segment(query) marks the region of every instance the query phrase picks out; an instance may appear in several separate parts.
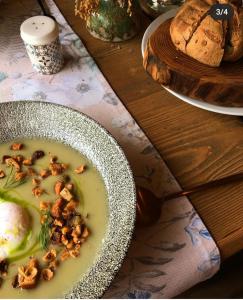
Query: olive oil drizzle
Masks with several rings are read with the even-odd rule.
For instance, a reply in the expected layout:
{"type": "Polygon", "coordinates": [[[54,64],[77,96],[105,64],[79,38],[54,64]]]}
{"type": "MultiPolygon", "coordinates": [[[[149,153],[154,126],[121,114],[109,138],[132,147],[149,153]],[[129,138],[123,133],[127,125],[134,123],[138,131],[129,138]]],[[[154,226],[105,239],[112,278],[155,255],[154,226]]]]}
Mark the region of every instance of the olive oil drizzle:
{"type": "Polygon", "coordinates": [[[30,256],[39,251],[40,249],[41,248],[37,247],[39,244],[38,238],[37,238],[33,245],[26,251],[19,255],[13,256],[9,258],[8,259],[9,263],[12,263],[22,259],[28,256],[30,256]]]}
{"type": "Polygon", "coordinates": [[[10,190],[8,190],[0,189],[0,203],[3,202],[10,202],[15,203],[23,207],[23,208],[27,208],[30,207],[34,209],[39,213],[40,213],[40,211],[38,207],[34,205],[29,203],[28,201],[23,200],[23,199],[12,196],[10,193],[14,191],[10,190]]]}
{"type": "Polygon", "coordinates": [[[74,189],[77,196],[79,200],[79,204],[82,210],[82,215],[84,212],[84,200],[83,193],[81,189],[80,185],[77,180],[73,178],[74,185],[74,189]]]}
{"type": "Polygon", "coordinates": [[[21,243],[14,249],[10,251],[10,256],[16,253],[16,252],[24,250],[26,248],[27,244],[30,239],[32,234],[32,230],[30,228],[27,233],[21,243]]]}

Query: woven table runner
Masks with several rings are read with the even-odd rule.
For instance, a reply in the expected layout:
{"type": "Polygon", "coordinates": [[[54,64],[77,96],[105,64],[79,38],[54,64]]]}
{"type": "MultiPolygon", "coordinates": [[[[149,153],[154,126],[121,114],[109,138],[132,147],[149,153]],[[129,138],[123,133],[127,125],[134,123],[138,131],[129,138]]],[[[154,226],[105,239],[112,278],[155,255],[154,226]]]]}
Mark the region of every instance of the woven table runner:
{"type": "MultiPolygon", "coordinates": [[[[47,1],[50,11],[60,25],[60,36],[66,62],[65,66],[62,71],[55,75],[41,75],[35,72],[32,68],[19,34],[20,24],[28,17],[41,14],[41,10],[36,1],[32,0],[3,0],[0,4],[0,102],[26,99],[53,102],[69,106],[85,113],[103,125],[117,140],[124,150],[133,170],[136,182],[150,189],[158,196],[180,190],[180,188],[157,151],[115,94],[82,43],[78,36],[73,32],[52,0],[47,1]]],[[[182,197],[171,201],[167,201],[163,206],[161,217],[158,223],[152,227],[136,230],[132,243],[122,267],[104,297],[109,298],[162,298],[175,296],[199,282],[209,278],[217,272],[220,265],[220,256],[217,246],[200,218],[186,197],[182,197]]]]}

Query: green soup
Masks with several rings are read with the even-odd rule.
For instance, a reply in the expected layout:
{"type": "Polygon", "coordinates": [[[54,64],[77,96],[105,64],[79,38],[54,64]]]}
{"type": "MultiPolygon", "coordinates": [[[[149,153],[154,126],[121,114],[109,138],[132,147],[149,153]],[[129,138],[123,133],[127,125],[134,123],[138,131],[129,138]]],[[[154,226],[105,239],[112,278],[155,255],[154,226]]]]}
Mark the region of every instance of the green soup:
{"type": "MultiPolygon", "coordinates": [[[[0,289],[0,298],[60,298],[77,282],[93,263],[100,248],[105,235],[108,219],[108,206],[106,190],[104,183],[99,173],[89,160],[73,149],[65,145],[56,142],[45,140],[23,140],[19,141],[24,144],[24,149],[16,151],[10,150],[11,143],[0,144],[0,156],[7,155],[16,155],[20,154],[28,158],[37,150],[43,150],[46,155],[42,158],[37,160],[33,167],[38,172],[49,165],[50,158],[50,154],[57,156],[60,162],[69,164],[69,168],[65,172],[78,187],[80,195],[80,203],[77,209],[83,216],[87,216],[86,223],[90,231],[90,235],[81,247],[80,256],[76,258],[70,258],[60,264],[55,272],[53,279],[49,281],[40,281],[35,288],[27,290],[12,287],[12,281],[17,272],[19,266],[27,264],[29,260],[29,256],[32,255],[40,260],[46,251],[40,249],[38,237],[41,228],[39,206],[40,201],[54,201],[57,197],[54,192],[54,185],[59,176],[50,176],[42,181],[41,186],[46,192],[38,198],[34,197],[32,193],[33,186],[31,180],[28,180],[24,183],[14,188],[8,190],[7,195],[3,189],[7,178],[0,179],[0,199],[16,203],[27,208],[31,219],[31,226],[30,230],[21,244],[12,251],[9,258],[10,263],[7,276],[0,289]],[[87,170],[81,174],[76,174],[73,170],[82,164],[87,165],[87,170]]],[[[0,169],[9,172],[5,165],[1,164],[0,169]]]]}

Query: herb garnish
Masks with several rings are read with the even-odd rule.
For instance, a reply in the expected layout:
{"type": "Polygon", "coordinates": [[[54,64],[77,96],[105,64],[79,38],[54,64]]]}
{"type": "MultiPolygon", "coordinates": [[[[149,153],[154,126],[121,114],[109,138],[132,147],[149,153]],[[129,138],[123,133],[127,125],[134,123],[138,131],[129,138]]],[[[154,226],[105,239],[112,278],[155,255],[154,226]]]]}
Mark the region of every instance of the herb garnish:
{"type": "Polygon", "coordinates": [[[16,174],[16,172],[13,172],[14,167],[11,167],[10,173],[8,175],[6,179],[6,181],[4,185],[3,184],[3,189],[10,189],[15,188],[25,183],[26,183],[27,179],[26,177],[23,178],[19,180],[16,180],[15,176],[16,174]]]}
{"type": "Polygon", "coordinates": [[[43,214],[44,220],[43,224],[41,224],[41,229],[39,235],[39,242],[42,250],[47,250],[50,240],[50,232],[49,234],[51,219],[51,214],[49,209],[48,211],[43,214]]]}

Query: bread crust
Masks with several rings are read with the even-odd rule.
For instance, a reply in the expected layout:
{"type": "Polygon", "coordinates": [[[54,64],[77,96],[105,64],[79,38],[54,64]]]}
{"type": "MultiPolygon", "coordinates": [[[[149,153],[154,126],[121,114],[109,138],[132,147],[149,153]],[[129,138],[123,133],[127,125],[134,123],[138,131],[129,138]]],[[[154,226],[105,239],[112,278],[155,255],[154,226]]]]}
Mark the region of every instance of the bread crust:
{"type": "Polygon", "coordinates": [[[224,55],[223,60],[228,61],[236,61],[242,57],[243,55],[243,8],[240,8],[238,12],[237,13],[237,9],[234,9],[234,14],[233,18],[230,22],[229,20],[228,36],[228,40],[226,40],[225,51],[224,55]]]}

